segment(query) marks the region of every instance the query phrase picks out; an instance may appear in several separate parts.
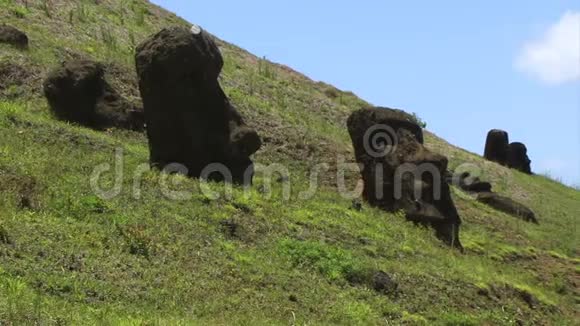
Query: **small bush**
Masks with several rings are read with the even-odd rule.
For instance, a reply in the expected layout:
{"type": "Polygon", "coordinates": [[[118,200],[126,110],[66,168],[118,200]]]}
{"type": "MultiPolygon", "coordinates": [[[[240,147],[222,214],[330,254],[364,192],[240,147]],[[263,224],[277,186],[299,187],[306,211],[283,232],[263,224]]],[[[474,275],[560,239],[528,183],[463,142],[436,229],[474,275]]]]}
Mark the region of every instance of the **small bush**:
{"type": "Polygon", "coordinates": [[[26,17],[29,13],[29,12],[27,9],[27,8],[20,6],[15,6],[11,8],[10,7],[10,12],[16,17],[21,19],[26,17]]]}
{"type": "Polygon", "coordinates": [[[427,127],[427,123],[420,118],[417,114],[418,113],[413,112],[412,115],[412,116],[414,120],[421,128],[425,129],[427,127]]]}

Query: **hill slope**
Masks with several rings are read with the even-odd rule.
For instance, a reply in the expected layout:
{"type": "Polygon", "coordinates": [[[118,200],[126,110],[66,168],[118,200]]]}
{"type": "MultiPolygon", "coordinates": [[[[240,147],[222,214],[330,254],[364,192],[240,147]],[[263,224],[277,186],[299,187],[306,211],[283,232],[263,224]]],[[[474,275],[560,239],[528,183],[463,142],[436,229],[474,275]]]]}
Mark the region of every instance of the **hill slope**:
{"type": "MultiPolygon", "coordinates": [[[[453,196],[464,222],[460,233],[467,252],[462,254],[441,245],[430,231],[415,227],[396,214],[388,214],[365,206],[359,211],[336,191],[334,177],[337,156],[352,161],[353,153],[345,125],[349,112],[368,105],[353,94],[311,80],[289,68],[263,60],[229,43],[218,41],[226,63],[220,81],[249,124],[256,128],[266,142],[253,161],[264,164],[281,163],[290,169],[291,199],[283,200],[285,183],[272,183],[273,194],[269,197],[263,194],[266,180],[258,175],[255,186],[247,194],[237,187],[230,198],[213,199],[201,194],[199,181],[177,178],[173,190],[190,191],[185,200],[170,200],[162,191],[163,176],[153,171],[143,172],[138,193],[133,187],[135,175],[149,158],[145,135],[116,129],[101,133],[53,120],[40,90],[45,73],[64,59],[87,57],[106,62],[108,78],[130,100],[140,102],[132,58],[135,45],[164,26],[188,24],[178,17],[144,1],[22,1],[0,0],[0,20],[24,30],[32,41],[26,51],[0,44],[0,323],[203,323],[316,324],[321,323],[370,324],[391,322],[397,324],[574,324],[577,318],[579,272],[577,218],[580,207],[580,192],[539,176],[528,176],[486,161],[427,132],[426,146],[449,157],[452,169],[468,162],[478,167],[497,190],[535,209],[541,224],[531,225],[482,205],[455,188],[453,196]],[[95,167],[108,162],[114,170],[115,153],[122,151],[122,193],[111,200],[100,200],[91,188],[91,176],[95,167]],[[309,168],[321,162],[330,163],[330,171],[322,174],[323,185],[312,199],[301,200],[298,193],[309,188],[309,168]],[[388,273],[398,285],[398,291],[386,294],[371,289],[367,275],[378,270],[388,273]]],[[[111,170],[99,180],[102,187],[111,187],[116,180],[111,170]]],[[[357,173],[348,174],[349,186],[357,183],[357,173]]],[[[212,189],[221,191],[222,185],[211,184],[212,189]]]]}

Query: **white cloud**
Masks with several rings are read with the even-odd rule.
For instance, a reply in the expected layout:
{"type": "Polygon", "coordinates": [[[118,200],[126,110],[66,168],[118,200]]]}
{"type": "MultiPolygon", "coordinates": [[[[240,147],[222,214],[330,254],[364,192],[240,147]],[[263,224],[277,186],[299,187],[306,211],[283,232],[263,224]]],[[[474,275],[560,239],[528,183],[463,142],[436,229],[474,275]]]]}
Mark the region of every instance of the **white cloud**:
{"type": "Polygon", "coordinates": [[[516,67],[520,70],[548,84],[559,84],[574,81],[580,79],[580,12],[568,11],[561,18],[558,22],[550,26],[539,38],[526,43],[516,61],[516,67]]]}

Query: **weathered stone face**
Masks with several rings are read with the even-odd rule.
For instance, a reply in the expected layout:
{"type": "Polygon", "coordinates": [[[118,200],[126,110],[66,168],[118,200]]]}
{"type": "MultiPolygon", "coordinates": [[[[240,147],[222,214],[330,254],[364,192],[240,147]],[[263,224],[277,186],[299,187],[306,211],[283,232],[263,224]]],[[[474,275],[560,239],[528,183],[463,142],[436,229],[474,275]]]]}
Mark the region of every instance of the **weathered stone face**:
{"type": "Polygon", "coordinates": [[[142,111],[121,97],[104,79],[104,68],[100,63],[84,60],[79,60],[64,63],[50,73],[44,82],[44,92],[53,113],[58,119],[101,130],[113,127],[137,130],[142,130],[144,123],[142,111]]]}
{"type": "Polygon", "coordinates": [[[453,184],[463,190],[472,193],[491,192],[492,187],[491,183],[487,182],[481,181],[479,177],[473,177],[469,172],[459,173],[453,175],[453,174],[448,177],[447,184],[453,184]]]}
{"type": "Polygon", "coordinates": [[[430,152],[422,145],[423,137],[421,128],[413,121],[412,117],[402,111],[382,108],[373,108],[356,111],[348,118],[348,127],[355,151],[356,161],[362,165],[361,173],[364,184],[363,198],[371,204],[391,212],[403,210],[408,220],[432,226],[436,231],[437,236],[445,242],[454,246],[461,247],[458,234],[461,221],[451,198],[450,191],[445,179],[447,160],[444,156],[430,152]]]}
{"type": "Polygon", "coordinates": [[[519,218],[523,220],[528,222],[532,222],[538,224],[538,221],[533,211],[524,205],[515,201],[510,198],[499,195],[495,193],[489,192],[483,192],[478,194],[476,199],[480,202],[490,206],[498,210],[519,218]]]}
{"type": "Polygon", "coordinates": [[[507,132],[502,130],[494,129],[489,131],[487,136],[485,148],[484,157],[488,160],[496,162],[503,165],[507,164],[508,155],[509,137],[507,132]]]}
{"type": "MultiPolygon", "coordinates": [[[[240,115],[227,98],[217,80],[223,65],[223,60],[218,48],[210,35],[195,25],[191,30],[177,27],[165,29],[145,41],[136,50],[136,65],[144,107],[150,151],[150,160],[152,165],[161,168],[172,163],[178,163],[187,167],[189,176],[200,177],[209,164],[218,163],[228,168],[232,175],[233,183],[251,183],[253,165],[250,156],[260,148],[261,142],[257,133],[246,125],[240,115]]],[[[215,174],[211,179],[219,180],[227,178],[215,174]]]]}
{"type": "Polygon", "coordinates": [[[527,148],[523,143],[515,142],[509,145],[507,165],[511,168],[516,169],[524,173],[528,174],[532,174],[531,167],[531,161],[527,154],[527,148]]]}

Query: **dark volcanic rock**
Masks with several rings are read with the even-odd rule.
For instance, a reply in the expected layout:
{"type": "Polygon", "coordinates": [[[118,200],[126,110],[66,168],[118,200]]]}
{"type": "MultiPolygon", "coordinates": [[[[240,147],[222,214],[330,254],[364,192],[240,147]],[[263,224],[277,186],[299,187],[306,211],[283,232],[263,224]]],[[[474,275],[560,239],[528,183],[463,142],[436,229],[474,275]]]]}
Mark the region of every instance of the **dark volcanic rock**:
{"type": "Polygon", "coordinates": [[[236,237],[239,230],[239,224],[235,221],[231,219],[227,219],[229,220],[224,220],[219,223],[223,233],[230,237],[236,237]]]}
{"type": "Polygon", "coordinates": [[[143,42],[136,50],[136,65],[144,107],[150,151],[150,161],[153,167],[162,168],[169,164],[178,163],[186,167],[190,176],[197,177],[208,177],[214,180],[229,180],[221,173],[215,173],[208,176],[205,168],[214,163],[213,167],[227,168],[231,172],[232,182],[250,184],[253,173],[253,164],[249,157],[261,147],[261,141],[257,133],[246,125],[240,115],[223,92],[217,80],[223,65],[223,60],[218,48],[210,35],[195,25],[191,30],[178,27],[165,29],[143,42]]]}
{"type": "Polygon", "coordinates": [[[448,161],[444,156],[430,152],[422,145],[423,135],[420,127],[411,120],[411,116],[402,111],[380,108],[357,110],[348,119],[348,129],[352,140],[357,162],[363,165],[361,172],[364,185],[363,198],[372,205],[391,212],[401,210],[405,211],[407,219],[414,222],[432,226],[436,231],[437,236],[445,242],[454,246],[461,247],[459,239],[459,228],[461,221],[450,195],[450,190],[445,178],[448,161]]]}
{"type": "Polygon", "coordinates": [[[487,136],[485,148],[484,157],[488,160],[496,162],[503,165],[507,164],[509,137],[507,132],[502,130],[494,129],[489,131],[487,136]]]}
{"type": "Polygon", "coordinates": [[[0,27],[0,43],[4,43],[8,44],[24,49],[28,47],[28,39],[27,35],[23,32],[11,26],[2,24],[0,27]]]}
{"type": "Polygon", "coordinates": [[[378,292],[383,294],[392,295],[397,293],[398,287],[398,283],[388,274],[382,271],[373,269],[366,269],[356,270],[357,269],[350,271],[346,274],[346,278],[349,283],[353,285],[363,285],[373,289],[378,292]]]}
{"type": "Polygon", "coordinates": [[[538,223],[535,214],[532,210],[525,206],[507,197],[501,196],[495,193],[487,192],[477,194],[477,200],[480,202],[485,204],[498,210],[517,217],[529,222],[538,223]]]}
{"type": "Polygon", "coordinates": [[[473,192],[477,193],[484,192],[490,192],[492,188],[492,187],[491,183],[487,182],[479,181],[475,181],[473,182],[468,184],[464,184],[462,185],[462,189],[469,192],[473,192]]]}
{"type": "Polygon", "coordinates": [[[44,83],[44,92],[53,113],[58,119],[75,123],[96,129],[102,130],[113,127],[137,130],[143,130],[144,120],[142,111],[131,104],[117,93],[107,82],[104,78],[104,69],[102,65],[95,62],[83,60],[78,60],[64,63],[50,73],[44,83]]]}
{"type": "Polygon", "coordinates": [[[474,192],[478,193],[483,192],[490,192],[492,188],[492,187],[491,183],[482,181],[479,181],[464,185],[463,189],[470,192],[474,192]]]}
{"type": "Polygon", "coordinates": [[[509,145],[508,156],[508,161],[507,163],[510,168],[516,169],[524,173],[532,174],[530,165],[531,161],[527,154],[527,150],[526,146],[522,143],[518,142],[514,142],[509,145]]]}
{"type": "Polygon", "coordinates": [[[398,284],[392,279],[390,275],[382,271],[376,271],[373,276],[373,289],[378,292],[386,294],[392,294],[396,292],[398,288],[398,284]]]}

